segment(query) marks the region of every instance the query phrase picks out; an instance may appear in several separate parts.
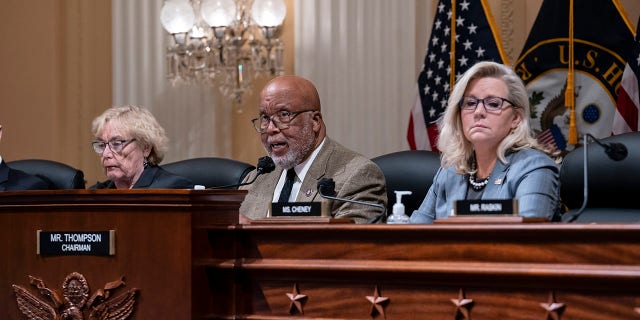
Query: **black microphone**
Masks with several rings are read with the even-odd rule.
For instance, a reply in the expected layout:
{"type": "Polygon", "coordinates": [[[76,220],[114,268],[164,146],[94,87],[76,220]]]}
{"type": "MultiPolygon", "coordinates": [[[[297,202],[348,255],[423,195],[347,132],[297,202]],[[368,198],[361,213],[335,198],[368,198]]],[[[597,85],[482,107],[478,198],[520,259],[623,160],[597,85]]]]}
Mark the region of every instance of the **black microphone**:
{"type": "Polygon", "coordinates": [[[368,220],[367,223],[376,223],[381,219],[386,216],[386,207],[380,204],[365,202],[362,201],[335,197],[336,193],[335,188],[335,181],[331,178],[323,178],[318,181],[317,186],[318,192],[322,198],[340,201],[353,203],[380,208],[382,209],[382,213],[376,217],[368,220]]]}
{"type": "Polygon", "coordinates": [[[599,144],[604,148],[605,148],[605,152],[609,157],[611,159],[616,161],[620,161],[624,159],[628,155],[628,151],[625,145],[621,143],[617,143],[613,142],[606,144],[608,143],[602,143],[596,139],[595,141],[599,144]]]}
{"type": "Polygon", "coordinates": [[[257,170],[256,168],[257,173],[255,177],[250,181],[243,183],[229,185],[221,186],[217,186],[206,188],[209,189],[222,189],[242,186],[252,184],[256,180],[259,175],[269,173],[275,170],[276,167],[274,162],[269,156],[264,156],[259,159],[257,165],[257,170]]]}
{"type": "Polygon", "coordinates": [[[257,165],[257,175],[266,174],[264,173],[269,173],[275,170],[276,166],[273,160],[269,156],[265,156],[260,158],[259,159],[257,165]]]}
{"type": "Polygon", "coordinates": [[[588,200],[588,158],[587,154],[588,144],[588,137],[602,147],[609,158],[615,161],[620,161],[627,157],[628,151],[624,144],[614,142],[606,143],[602,142],[590,134],[585,132],[584,136],[583,149],[583,202],[581,208],[577,212],[565,220],[569,223],[573,222],[582,214],[586,207],[588,200]]]}

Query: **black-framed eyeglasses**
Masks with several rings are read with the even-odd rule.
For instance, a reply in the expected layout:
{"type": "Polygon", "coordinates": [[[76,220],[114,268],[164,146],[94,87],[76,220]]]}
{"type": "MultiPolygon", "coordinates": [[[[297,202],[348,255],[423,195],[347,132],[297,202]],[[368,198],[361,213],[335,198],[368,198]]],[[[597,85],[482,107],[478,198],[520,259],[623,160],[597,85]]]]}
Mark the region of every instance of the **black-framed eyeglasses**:
{"type": "Polygon", "coordinates": [[[114,153],[119,153],[130,143],[137,140],[134,138],[126,140],[118,139],[110,140],[109,142],[101,141],[95,141],[91,143],[95,152],[101,155],[105,150],[108,144],[110,150],[114,153]]]}
{"type": "Polygon", "coordinates": [[[483,99],[475,98],[476,97],[464,96],[459,105],[461,110],[467,111],[474,112],[481,101],[486,112],[491,113],[501,113],[504,108],[511,106],[515,108],[516,106],[515,104],[507,99],[500,97],[496,97],[490,96],[483,99]],[[503,102],[507,102],[509,105],[505,106],[503,102]]]}
{"type": "Polygon", "coordinates": [[[297,115],[302,113],[316,111],[314,110],[304,110],[295,112],[291,112],[286,110],[281,110],[270,116],[263,114],[259,115],[259,117],[251,120],[255,128],[258,133],[264,133],[266,132],[270,122],[273,122],[276,127],[280,130],[283,130],[289,128],[289,124],[297,115]]]}

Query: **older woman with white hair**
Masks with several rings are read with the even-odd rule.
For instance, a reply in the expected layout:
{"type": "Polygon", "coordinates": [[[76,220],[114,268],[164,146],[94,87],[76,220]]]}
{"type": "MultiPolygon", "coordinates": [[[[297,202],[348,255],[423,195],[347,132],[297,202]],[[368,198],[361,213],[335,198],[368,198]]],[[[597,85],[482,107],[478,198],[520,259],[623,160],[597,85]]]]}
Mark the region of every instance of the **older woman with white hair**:
{"type": "Polygon", "coordinates": [[[472,67],[460,77],[453,89],[439,127],[438,148],[441,152],[441,166],[422,204],[410,217],[410,223],[431,223],[436,219],[443,219],[451,214],[456,200],[499,199],[518,199],[518,215],[525,217],[543,217],[551,219],[560,207],[559,196],[559,167],[547,150],[538,144],[531,134],[528,96],[522,81],[510,67],[492,62],[480,62],[472,67]]]}
{"type": "Polygon", "coordinates": [[[108,109],[94,120],[92,124],[92,132],[96,139],[92,144],[94,150],[100,157],[108,181],[96,183],[89,189],[124,189],[147,188],[193,188],[193,183],[185,178],[175,175],[164,170],[158,165],[162,160],[167,149],[168,139],[163,129],[148,109],[138,106],[116,106],[108,109]]]}

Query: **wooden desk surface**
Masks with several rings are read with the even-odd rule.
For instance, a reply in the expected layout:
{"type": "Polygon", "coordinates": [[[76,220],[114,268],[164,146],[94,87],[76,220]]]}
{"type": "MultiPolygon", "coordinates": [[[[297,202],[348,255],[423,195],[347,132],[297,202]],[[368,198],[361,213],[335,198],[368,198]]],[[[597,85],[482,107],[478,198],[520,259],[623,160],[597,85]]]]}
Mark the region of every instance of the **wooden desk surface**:
{"type": "Polygon", "coordinates": [[[238,209],[246,191],[140,190],[125,192],[80,191],[0,193],[0,257],[0,319],[25,319],[17,309],[11,283],[29,287],[27,275],[40,276],[51,288],[59,288],[65,276],[74,271],[82,273],[93,290],[124,275],[128,286],[141,289],[134,319],[430,319],[639,319],[640,295],[640,224],[562,224],[540,223],[508,224],[370,225],[336,224],[278,224],[238,225],[238,209]],[[36,234],[38,229],[62,231],[116,229],[117,254],[111,257],[73,256],[42,257],[35,254],[36,234]]]}

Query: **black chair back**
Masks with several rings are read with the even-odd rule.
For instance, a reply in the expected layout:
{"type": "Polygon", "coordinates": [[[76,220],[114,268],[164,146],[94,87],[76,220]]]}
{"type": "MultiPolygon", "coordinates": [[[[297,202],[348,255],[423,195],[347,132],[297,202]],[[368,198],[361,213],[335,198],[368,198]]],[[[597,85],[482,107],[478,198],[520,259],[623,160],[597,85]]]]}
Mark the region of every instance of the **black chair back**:
{"type": "Polygon", "coordinates": [[[405,206],[405,214],[410,215],[418,208],[424,199],[436,173],[440,166],[440,160],[439,153],[421,150],[413,151],[402,151],[391,153],[373,158],[372,161],[378,165],[385,176],[386,182],[388,201],[388,212],[392,214],[392,208],[396,201],[396,196],[394,191],[411,191],[412,195],[403,195],[402,202],[405,206]]]}
{"type": "Polygon", "coordinates": [[[49,185],[49,189],[55,190],[68,189],[85,189],[86,184],[83,171],[70,166],[66,164],[51,160],[37,159],[24,159],[7,162],[7,165],[11,168],[19,170],[38,177],[43,180],[49,185]]]}
{"type": "Polygon", "coordinates": [[[206,187],[217,187],[240,184],[246,175],[256,168],[252,165],[239,161],[231,159],[214,157],[203,157],[201,158],[195,158],[178,161],[162,165],[165,170],[188,179],[197,185],[202,185],[206,187]]]}
{"type": "MultiPolygon", "coordinates": [[[[627,157],[619,161],[611,160],[600,145],[594,142],[590,142],[587,149],[588,165],[588,200],[586,208],[575,222],[640,222],[640,203],[636,198],[640,193],[640,132],[634,132],[609,137],[599,140],[605,143],[615,142],[624,144],[628,151],[627,157]]],[[[584,192],[583,165],[584,152],[583,147],[579,147],[569,153],[564,157],[561,168],[560,177],[561,186],[560,191],[562,201],[569,210],[564,217],[569,217],[577,212],[582,205],[584,192]]]]}

